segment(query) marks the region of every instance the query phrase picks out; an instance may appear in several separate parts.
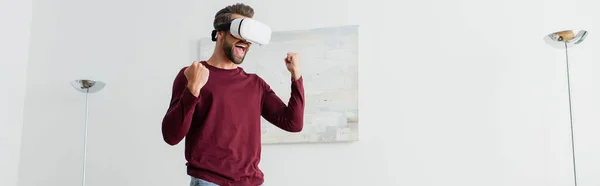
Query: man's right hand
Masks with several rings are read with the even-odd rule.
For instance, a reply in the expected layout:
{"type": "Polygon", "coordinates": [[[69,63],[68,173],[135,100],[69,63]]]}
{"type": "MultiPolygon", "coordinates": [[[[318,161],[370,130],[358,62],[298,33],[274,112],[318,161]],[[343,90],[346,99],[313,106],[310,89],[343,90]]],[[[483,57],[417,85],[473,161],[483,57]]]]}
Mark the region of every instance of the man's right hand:
{"type": "Polygon", "coordinates": [[[187,87],[192,94],[197,97],[199,96],[201,88],[206,84],[209,77],[209,70],[202,64],[196,61],[194,61],[189,67],[185,69],[184,74],[188,82],[187,87]]]}

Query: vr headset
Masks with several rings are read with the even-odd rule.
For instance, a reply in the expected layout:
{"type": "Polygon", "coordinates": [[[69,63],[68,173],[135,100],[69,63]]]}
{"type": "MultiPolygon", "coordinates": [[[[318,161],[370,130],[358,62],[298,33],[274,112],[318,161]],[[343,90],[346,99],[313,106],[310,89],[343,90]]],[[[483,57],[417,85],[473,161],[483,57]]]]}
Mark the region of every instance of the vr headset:
{"type": "Polygon", "coordinates": [[[241,40],[245,40],[249,42],[258,44],[259,45],[265,45],[269,43],[271,38],[271,30],[269,26],[250,18],[237,18],[228,23],[218,25],[216,29],[212,31],[212,41],[217,41],[216,34],[219,31],[227,31],[231,33],[235,37],[241,40]]]}

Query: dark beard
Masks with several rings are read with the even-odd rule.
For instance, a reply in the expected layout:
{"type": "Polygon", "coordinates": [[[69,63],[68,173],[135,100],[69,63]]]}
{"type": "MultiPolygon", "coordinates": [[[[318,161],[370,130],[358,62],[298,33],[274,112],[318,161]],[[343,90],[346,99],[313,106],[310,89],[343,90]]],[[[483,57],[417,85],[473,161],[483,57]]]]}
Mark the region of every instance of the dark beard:
{"type": "Polygon", "coordinates": [[[223,41],[222,48],[227,58],[235,64],[237,65],[242,64],[245,58],[245,53],[244,55],[240,60],[236,60],[234,57],[234,50],[233,45],[228,45],[226,39],[223,41]]]}

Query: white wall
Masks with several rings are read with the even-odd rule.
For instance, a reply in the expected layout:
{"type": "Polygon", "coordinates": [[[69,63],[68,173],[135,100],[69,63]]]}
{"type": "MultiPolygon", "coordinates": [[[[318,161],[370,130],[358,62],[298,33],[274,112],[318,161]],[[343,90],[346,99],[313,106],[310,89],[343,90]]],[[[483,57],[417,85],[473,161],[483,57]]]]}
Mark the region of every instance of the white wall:
{"type": "MultiPolygon", "coordinates": [[[[544,34],[566,28],[586,28],[592,32],[585,44],[571,52],[580,177],[581,186],[600,184],[599,138],[593,134],[600,128],[596,125],[599,99],[594,97],[600,90],[592,81],[599,78],[592,73],[598,69],[596,50],[600,45],[600,39],[594,35],[600,28],[592,19],[600,16],[587,1],[572,2],[568,8],[559,0],[520,2],[516,0],[487,2],[472,0],[452,1],[436,0],[403,2],[382,0],[378,1],[310,0],[304,1],[273,0],[247,2],[257,10],[256,18],[272,25],[274,30],[289,30],[353,24],[360,24],[360,98],[361,142],[345,144],[293,145],[265,146],[261,166],[266,174],[266,184],[291,186],[310,185],[400,185],[423,186],[453,185],[470,186],[565,186],[572,182],[566,84],[563,52],[546,46],[541,39],[544,34]]],[[[183,145],[172,147],[161,141],[160,124],[170,98],[171,83],[179,68],[195,60],[195,39],[208,36],[215,11],[234,1],[122,1],[112,0],[89,2],[62,0],[49,1],[35,0],[31,58],[28,76],[20,185],[77,185],[80,181],[82,138],[84,115],[84,95],[73,90],[68,82],[76,78],[91,78],[106,81],[109,85],[101,92],[90,96],[90,118],[88,156],[88,185],[186,185],[189,181],[185,174],[183,145]]]]}
{"type": "Polygon", "coordinates": [[[32,15],[32,0],[0,0],[0,105],[0,185],[5,186],[16,186],[18,179],[18,172],[20,155],[23,120],[22,120],[24,104],[27,66],[29,50],[29,40],[32,15]]]}

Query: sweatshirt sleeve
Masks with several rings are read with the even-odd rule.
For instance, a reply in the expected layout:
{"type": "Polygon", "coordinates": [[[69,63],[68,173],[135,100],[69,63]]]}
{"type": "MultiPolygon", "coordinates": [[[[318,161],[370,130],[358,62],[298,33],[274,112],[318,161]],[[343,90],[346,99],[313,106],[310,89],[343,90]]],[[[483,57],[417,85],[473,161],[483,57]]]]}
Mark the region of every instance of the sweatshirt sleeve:
{"type": "Polygon", "coordinates": [[[263,86],[264,90],[261,114],[266,120],[278,127],[286,131],[291,132],[299,132],[303,129],[304,119],[304,112],[305,102],[303,81],[303,77],[301,77],[294,81],[292,78],[291,87],[291,95],[288,102],[287,106],[275,93],[267,83],[263,81],[263,86]]]}
{"type": "Polygon", "coordinates": [[[176,145],[186,136],[191,125],[192,120],[196,106],[200,102],[200,98],[193,95],[187,88],[187,80],[184,74],[184,70],[188,67],[184,67],[186,68],[181,69],[174,81],[172,91],[172,95],[169,107],[163,119],[162,124],[162,133],[164,141],[170,145],[176,145]]]}

